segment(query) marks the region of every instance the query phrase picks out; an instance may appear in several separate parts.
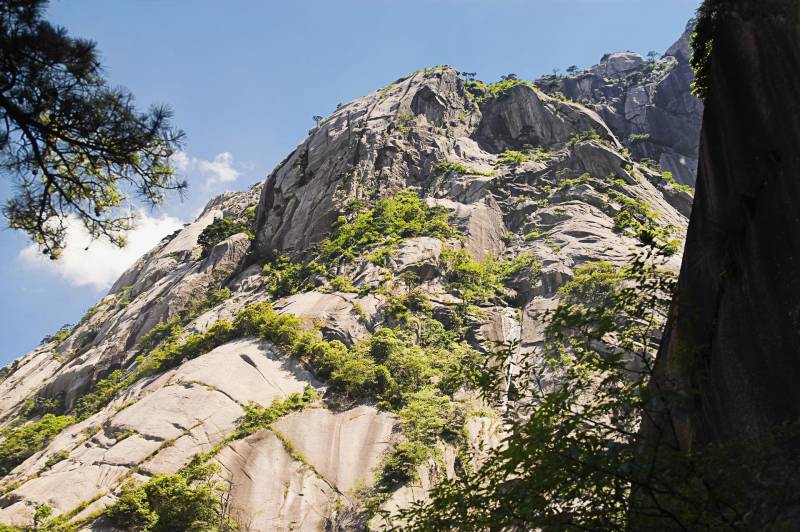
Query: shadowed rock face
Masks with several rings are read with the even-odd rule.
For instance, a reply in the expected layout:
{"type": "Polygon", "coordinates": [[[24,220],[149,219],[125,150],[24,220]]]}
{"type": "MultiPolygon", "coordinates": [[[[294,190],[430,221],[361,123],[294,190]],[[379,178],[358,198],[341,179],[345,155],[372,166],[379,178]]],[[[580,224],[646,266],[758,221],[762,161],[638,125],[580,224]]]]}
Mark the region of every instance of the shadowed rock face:
{"type": "Polygon", "coordinates": [[[551,76],[538,80],[536,84],[548,91],[556,90],[573,100],[583,103],[595,111],[637,159],[650,159],[656,161],[663,170],[671,172],[678,182],[694,186],[698,159],[698,143],[702,113],[702,102],[691,94],[691,84],[694,78],[689,62],[691,56],[690,37],[695,23],[691,20],[680,39],[669,48],[661,59],[649,61],[632,52],[606,54],[598,64],[573,76],[555,78],[551,76]]]}
{"type": "Polygon", "coordinates": [[[696,400],[673,414],[683,448],[745,436],[759,437],[784,422],[796,420],[800,414],[800,387],[796,386],[800,363],[800,216],[797,206],[800,201],[800,7],[796,0],[710,2],[724,10],[714,35],[710,93],[705,103],[697,193],[687,238],[675,314],[667,330],[658,361],[659,379],[664,386],[696,390],[696,400]]]}
{"type": "MultiPolygon", "coordinates": [[[[655,224],[682,239],[692,196],[631,158],[599,113],[578,104],[549,96],[535,86],[521,84],[487,98],[474,99],[454,68],[439,67],[420,71],[339,108],[310,133],[261,186],[213,199],[196,221],[166,239],[135,263],[60,345],[48,344],[15,361],[0,379],[0,427],[22,421],[25,402],[35,397],[62,399],[68,414],[79,398],[115,369],[134,374],[141,337],[224,287],[231,296],[185,319],[182,338],[203,331],[254,303],[269,301],[277,312],[294,315],[329,339],[353,345],[384,326],[397,327],[391,301],[408,294],[403,281],[412,275],[442,323],[472,302],[450,285],[443,256],[463,247],[476,257],[511,260],[530,253],[542,270],[526,269],[507,281],[506,292],[475,303],[475,313],[465,318],[464,340],[480,354],[496,348],[497,343],[519,342],[517,357],[529,357],[545,343],[542,312],[557,306],[560,289],[581,265],[601,261],[624,265],[640,243],[633,233],[615,225],[615,218],[630,202],[645,205],[655,224]],[[368,259],[371,248],[351,260],[325,264],[327,278],[314,288],[281,298],[272,297],[261,269],[267,257],[285,253],[294,259],[309,258],[352,199],[373,202],[407,188],[413,188],[428,205],[443,208],[460,238],[402,237],[383,263],[368,259]],[[199,234],[219,217],[241,220],[255,208],[254,242],[244,233],[232,235],[205,251],[198,243],[199,234]],[[335,277],[345,277],[353,286],[332,283],[335,277]],[[515,159],[505,150],[527,150],[515,159]]],[[[93,500],[82,516],[114,503],[123,481],[179,472],[196,454],[214,449],[229,489],[232,516],[250,530],[353,529],[367,525],[359,492],[373,487],[384,459],[404,436],[398,417],[369,401],[345,400],[288,354],[269,342],[249,337],[234,340],[128,385],[89,418],[68,427],[1,479],[0,522],[29,527],[36,506],[47,502],[58,515],[93,500]],[[268,428],[241,438],[236,425],[252,402],[267,406],[309,386],[323,397],[312,406],[277,420],[268,428]]],[[[393,488],[382,508],[390,512],[422,499],[439,479],[456,475],[457,449],[442,439],[435,444],[441,461],[430,460],[419,467],[418,479],[393,488]]],[[[464,434],[476,464],[502,438],[495,414],[483,411],[452,430],[464,434]]],[[[642,65],[635,55],[619,54],[606,60],[606,71],[617,74],[642,65]]],[[[451,399],[467,408],[476,400],[472,392],[459,390],[451,399]]],[[[677,270],[680,257],[675,255],[668,267],[677,270]]],[[[89,525],[102,531],[103,521],[89,525]]]]}

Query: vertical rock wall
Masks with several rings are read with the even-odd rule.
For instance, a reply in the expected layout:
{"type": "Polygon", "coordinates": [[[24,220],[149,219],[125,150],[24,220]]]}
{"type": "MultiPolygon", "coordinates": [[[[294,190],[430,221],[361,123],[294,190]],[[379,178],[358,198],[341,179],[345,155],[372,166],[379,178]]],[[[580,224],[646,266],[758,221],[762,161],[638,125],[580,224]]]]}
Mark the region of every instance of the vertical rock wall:
{"type": "Polygon", "coordinates": [[[796,0],[732,0],[711,2],[707,6],[718,11],[714,34],[710,93],[705,102],[697,192],[687,238],[675,313],[667,331],[657,367],[661,384],[696,391],[693,399],[673,414],[679,443],[687,449],[699,444],[724,442],[740,436],[762,436],[786,421],[796,420],[800,414],[800,389],[797,385],[800,363],[800,153],[800,3],[796,0]]]}

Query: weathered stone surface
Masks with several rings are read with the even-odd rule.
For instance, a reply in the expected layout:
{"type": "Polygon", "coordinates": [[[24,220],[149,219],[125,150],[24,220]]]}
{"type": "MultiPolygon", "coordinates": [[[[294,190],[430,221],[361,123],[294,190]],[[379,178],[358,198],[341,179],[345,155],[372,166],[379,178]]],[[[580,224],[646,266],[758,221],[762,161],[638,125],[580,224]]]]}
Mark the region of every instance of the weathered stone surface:
{"type": "Polygon", "coordinates": [[[240,406],[223,393],[199,384],[186,384],[165,386],[119,412],[111,421],[112,427],[122,430],[132,430],[147,437],[163,440],[175,439],[197,425],[203,425],[207,433],[218,435],[218,440],[232,430],[236,419],[243,414],[240,406]]]}
{"type": "Polygon", "coordinates": [[[390,447],[396,421],[393,415],[368,406],[360,406],[353,409],[337,413],[324,409],[309,409],[283,418],[274,424],[274,428],[290,440],[295,448],[302,453],[320,474],[341,492],[346,492],[362,484],[371,484],[373,469],[379,464],[384,452],[390,447]]]}
{"type": "Polygon", "coordinates": [[[410,271],[416,273],[421,279],[426,280],[434,278],[440,273],[438,269],[438,264],[441,253],[444,247],[442,241],[436,238],[426,237],[418,237],[407,240],[401,244],[392,258],[394,265],[394,269],[399,273],[410,271]]]}
{"type": "Polygon", "coordinates": [[[595,113],[551,98],[533,88],[523,85],[519,85],[510,89],[507,94],[490,102],[484,107],[481,123],[476,133],[478,144],[495,153],[508,149],[518,149],[526,145],[537,146],[550,146],[554,144],[566,142],[575,132],[596,131],[604,137],[612,137],[611,132],[595,113]]]}
{"type": "Polygon", "coordinates": [[[275,307],[279,312],[291,314],[306,319],[311,323],[318,322],[323,324],[322,330],[325,335],[348,343],[352,343],[365,336],[368,332],[366,325],[371,321],[377,311],[377,307],[381,300],[373,295],[358,298],[355,294],[333,293],[325,293],[312,291],[295,295],[276,302],[275,307]]]}
{"type": "Polygon", "coordinates": [[[62,471],[45,474],[28,482],[4,497],[9,500],[16,501],[0,510],[0,522],[17,526],[26,526],[30,524],[36,507],[41,504],[48,504],[58,513],[69,511],[81,503],[112,489],[126,472],[128,468],[103,464],[99,465],[87,465],[62,471]]]}
{"type": "Polygon", "coordinates": [[[227,478],[231,485],[230,497],[231,515],[244,530],[322,530],[338,496],[336,490],[318,476],[307,466],[291,457],[280,440],[270,430],[265,430],[229,446],[220,453],[218,460],[225,469],[227,478]]]}
{"type": "Polygon", "coordinates": [[[10,419],[9,415],[14,412],[13,408],[19,406],[34,392],[50,379],[59,370],[61,365],[56,359],[52,350],[54,346],[50,344],[39,348],[12,363],[9,367],[9,375],[0,382],[0,421],[7,423],[10,419]]]}
{"type": "Polygon", "coordinates": [[[191,461],[192,457],[199,453],[208,451],[220,439],[205,432],[201,426],[192,429],[169,444],[165,442],[154,456],[140,464],[139,469],[144,473],[152,475],[161,474],[173,474],[178,472],[191,461]]]}
{"type": "Polygon", "coordinates": [[[306,384],[316,382],[312,375],[298,365],[297,361],[282,356],[266,342],[255,339],[243,339],[227,343],[206,354],[185,363],[175,372],[171,382],[175,384],[184,383],[195,383],[217,391],[242,406],[250,402],[257,402],[267,407],[273,400],[295,393],[302,393],[306,384]]]}

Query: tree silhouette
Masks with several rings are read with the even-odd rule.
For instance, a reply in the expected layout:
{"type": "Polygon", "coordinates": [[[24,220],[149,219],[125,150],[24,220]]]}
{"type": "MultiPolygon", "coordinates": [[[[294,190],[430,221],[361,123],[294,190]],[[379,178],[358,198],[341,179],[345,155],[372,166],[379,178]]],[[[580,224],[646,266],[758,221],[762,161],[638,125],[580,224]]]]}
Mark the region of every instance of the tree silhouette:
{"type": "Polygon", "coordinates": [[[570,65],[566,70],[567,73],[571,76],[575,76],[579,69],[578,68],[576,65],[570,65]]]}
{"type": "Polygon", "coordinates": [[[151,205],[163,201],[165,190],[183,190],[187,183],[176,178],[169,158],[181,147],[184,132],[171,128],[171,110],[163,106],[150,108],[147,112],[137,112],[132,94],[124,89],[109,87],[102,74],[94,42],[69,36],[64,28],[54,26],[42,19],[47,0],[1,0],[0,7],[0,171],[12,181],[16,191],[2,209],[9,226],[26,232],[42,251],[56,259],[63,247],[69,217],[77,217],[93,238],[103,236],[119,246],[125,245],[125,234],[133,221],[129,200],[132,193],[151,205]]]}

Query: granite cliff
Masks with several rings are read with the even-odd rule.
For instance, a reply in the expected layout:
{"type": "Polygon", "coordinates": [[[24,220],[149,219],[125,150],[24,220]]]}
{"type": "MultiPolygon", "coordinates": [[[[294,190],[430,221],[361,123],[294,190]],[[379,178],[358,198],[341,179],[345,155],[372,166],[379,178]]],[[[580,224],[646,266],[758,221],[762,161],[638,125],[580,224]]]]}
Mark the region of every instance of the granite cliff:
{"type": "Polygon", "coordinates": [[[632,52],[605,54],[599,64],[572,75],[554,77],[548,76],[537,81],[537,85],[547,91],[556,91],[596,111],[635,158],[655,160],[663,170],[670,171],[679,183],[695,186],[698,160],[698,141],[704,104],[690,91],[694,75],[689,63],[692,52],[689,40],[696,21],[688,22],[684,35],[659,58],[652,57],[647,60],[632,52]]]}
{"type": "MultiPolygon", "coordinates": [[[[602,261],[621,266],[640,245],[637,229],[648,226],[680,249],[691,208],[693,174],[689,169],[697,147],[683,144],[700,108],[688,93],[685,38],[654,66],[631,54],[611,55],[580,77],[560,80],[563,93],[588,105],[546,94],[537,84],[513,80],[490,84],[467,83],[451,67],[426,68],[341,107],[318,124],[260,186],[214,198],[195,221],[165,239],[130,268],[76,326],[57,334],[4,369],[0,386],[0,422],[3,426],[0,522],[21,528],[40,521],[45,504],[54,529],[109,530],[188,526],[174,508],[132,509],[132,501],[168,482],[211,481],[220,488],[220,513],[243,530],[300,530],[382,528],[385,516],[424,497],[429,486],[481,461],[482,452],[501,438],[496,412],[483,403],[463,374],[500,344],[514,346],[516,358],[534,357],[544,340],[542,313],[556,305],[560,288],[583,266],[602,261]],[[620,64],[654,73],[619,93],[620,64]],[[624,149],[632,132],[650,134],[648,141],[624,149]],[[676,177],[637,160],[654,157],[676,177]],[[610,99],[593,100],[598,91],[610,99]]],[[[677,272],[681,259],[678,251],[668,265],[677,272]]]]}
{"type": "Polygon", "coordinates": [[[698,454],[717,449],[740,449],[736,465],[721,483],[732,508],[748,509],[732,522],[749,530],[796,529],[798,501],[791,495],[782,500],[776,493],[796,494],[798,394],[792,375],[797,373],[800,333],[796,319],[800,297],[796,264],[799,241],[797,233],[798,159],[797,153],[800,110],[796,89],[800,62],[798,2],[794,0],[754,2],[742,0],[710,0],[703,5],[701,37],[714,50],[702,65],[705,99],[697,189],[672,316],[666,329],[656,365],[656,385],[669,392],[660,417],[646,431],[648,444],[657,445],[661,434],[667,433],[681,451],[698,454]]]}

